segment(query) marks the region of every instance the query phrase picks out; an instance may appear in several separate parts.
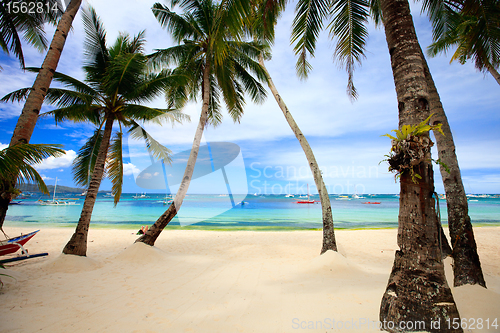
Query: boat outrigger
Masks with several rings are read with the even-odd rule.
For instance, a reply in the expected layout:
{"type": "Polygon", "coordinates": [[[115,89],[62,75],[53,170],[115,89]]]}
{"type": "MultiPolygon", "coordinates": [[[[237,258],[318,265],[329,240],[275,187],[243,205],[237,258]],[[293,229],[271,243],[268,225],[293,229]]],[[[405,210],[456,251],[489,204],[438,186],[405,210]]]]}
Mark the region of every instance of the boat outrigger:
{"type": "Polygon", "coordinates": [[[62,198],[56,199],[57,178],[56,176],[53,196],[52,200],[38,200],[39,204],[42,205],[58,206],[75,205],[77,204],[75,200],[79,200],[76,198],[72,198],[70,199],[66,198],[62,198]]]}
{"type": "Polygon", "coordinates": [[[23,260],[33,258],[44,256],[48,256],[48,253],[28,254],[28,251],[24,248],[24,244],[25,244],[41,230],[36,230],[36,231],[23,235],[16,237],[10,238],[6,236],[6,240],[0,241],[0,256],[16,253],[20,248],[23,255],[16,257],[0,260],[0,264],[23,260]]]}

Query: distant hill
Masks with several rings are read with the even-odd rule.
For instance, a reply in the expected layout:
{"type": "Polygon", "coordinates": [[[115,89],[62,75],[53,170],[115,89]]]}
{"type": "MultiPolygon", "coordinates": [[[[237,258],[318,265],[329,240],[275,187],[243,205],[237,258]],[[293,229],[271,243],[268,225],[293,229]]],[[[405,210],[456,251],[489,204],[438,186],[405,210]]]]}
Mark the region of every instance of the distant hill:
{"type": "MultiPolygon", "coordinates": [[[[57,188],[57,193],[62,193],[79,194],[85,191],[85,189],[69,187],[67,186],[58,185],[57,188]]],[[[18,186],[18,189],[24,192],[41,193],[37,186],[32,184],[23,184],[18,186]]],[[[47,185],[48,188],[51,193],[55,190],[53,185],[47,185]]]]}

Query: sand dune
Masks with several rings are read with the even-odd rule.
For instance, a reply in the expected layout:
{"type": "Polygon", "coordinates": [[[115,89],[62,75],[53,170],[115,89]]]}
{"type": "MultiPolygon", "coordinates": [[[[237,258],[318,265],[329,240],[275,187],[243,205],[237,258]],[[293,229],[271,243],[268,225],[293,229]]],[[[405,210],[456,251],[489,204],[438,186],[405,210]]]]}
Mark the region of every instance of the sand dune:
{"type": "MultiPolygon", "coordinates": [[[[257,232],[167,231],[162,234],[155,247],[133,243],[137,236],[130,230],[91,229],[89,236],[88,258],[61,255],[61,250],[74,230],[63,228],[43,229],[28,245],[30,252],[50,252],[50,257],[21,262],[10,267],[17,280],[8,280],[0,291],[0,332],[260,332],[324,332],[337,327],[340,331],[379,332],[374,323],[378,321],[379,306],[393,262],[397,230],[341,230],[336,232],[343,255],[330,251],[319,257],[322,232],[310,231],[280,232],[257,232]]],[[[462,318],[500,318],[500,283],[499,250],[500,228],[475,228],[481,258],[489,290],[474,285],[452,289],[462,318]]],[[[11,236],[29,229],[6,227],[11,236]]],[[[446,259],[447,275],[451,273],[450,260],[446,259]]]]}

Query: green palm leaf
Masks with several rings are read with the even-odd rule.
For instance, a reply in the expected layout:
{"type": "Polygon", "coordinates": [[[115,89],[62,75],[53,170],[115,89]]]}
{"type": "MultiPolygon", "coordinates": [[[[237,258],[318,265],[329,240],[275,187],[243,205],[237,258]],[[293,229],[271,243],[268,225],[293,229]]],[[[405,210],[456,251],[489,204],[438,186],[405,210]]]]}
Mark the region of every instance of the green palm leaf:
{"type": "Polygon", "coordinates": [[[137,123],[133,122],[129,132],[130,137],[136,140],[143,140],[146,144],[148,151],[153,157],[158,160],[163,160],[171,164],[170,154],[171,156],[171,150],[164,146],[156,140],[142,127],[137,123]]]}
{"type": "Polygon", "coordinates": [[[347,91],[349,96],[353,99],[357,99],[357,93],[353,81],[353,75],[356,64],[360,64],[361,60],[364,56],[364,49],[368,36],[368,32],[366,26],[368,21],[369,9],[369,3],[365,0],[334,0],[332,10],[333,21],[329,24],[331,37],[337,37],[337,42],[334,54],[348,73],[348,82],[347,91]]]}
{"type": "Polygon", "coordinates": [[[19,144],[0,150],[0,179],[7,180],[11,180],[17,173],[18,175],[16,182],[21,183],[35,183],[42,192],[48,194],[48,190],[43,180],[36,170],[36,169],[32,166],[42,162],[43,159],[53,156],[54,157],[58,157],[65,154],[65,151],[61,149],[62,145],[46,144],[19,144]]]}
{"type": "Polygon", "coordinates": [[[306,78],[312,67],[308,61],[308,57],[314,57],[314,53],[318,36],[323,28],[323,22],[329,15],[331,5],[329,1],[319,0],[298,0],[296,7],[296,16],[292,24],[292,30],[291,41],[294,45],[295,54],[299,56],[296,65],[297,72],[300,78],[306,78]]]}
{"type": "Polygon", "coordinates": [[[106,166],[107,174],[111,181],[112,185],[112,193],[114,197],[114,205],[116,206],[119,201],[122,192],[123,178],[123,161],[122,150],[123,152],[122,143],[122,132],[117,132],[111,143],[110,147],[106,166]]]}
{"type": "Polygon", "coordinates": [[[73,162],[72,171],[73,169],[73,178],[76,184],[87,187],[89,185],[90,181],[95,165],[97,157],[98,152],[102,141],[103,131],[99,128],[94,131],[94,133],[86,142],[80,149],[77,156],[73,162]]]}

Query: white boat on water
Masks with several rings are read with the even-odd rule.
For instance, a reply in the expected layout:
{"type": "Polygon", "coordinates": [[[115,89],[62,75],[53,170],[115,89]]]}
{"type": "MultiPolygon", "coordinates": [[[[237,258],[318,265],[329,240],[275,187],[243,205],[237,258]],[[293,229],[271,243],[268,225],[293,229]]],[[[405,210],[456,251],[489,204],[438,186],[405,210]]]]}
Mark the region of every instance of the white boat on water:
{"type": "Polygon", "coordinates": [[[334,199],[339,200],[350,200],[352,199],[345,195],[341,195],[336,198],[334,199]]]}
{"type": "Polygon", "coordinates": [[[62,198],[56,199],[56,197],[57,177],[56,176],[54,188],[53,199],[51,200],[38,200],[38,201],[40,205],[57,206],[61,206],[74,205],[78,204],[74,201],[79,199],[72,199],[62,198]]]}
{"type": "Polygon", "coordinates": [[[292,198],[295,196],[291,194],[287,194],[286,193],[285,198],[292,198]]]}
{"type": "Polygon", "coordinates": [[[148,196],[144,193],[140,194],[142,195],[135,194],[137,195],[133,196],[134,199],[141,199],[150,198],[150,196],[148,196]]]}

